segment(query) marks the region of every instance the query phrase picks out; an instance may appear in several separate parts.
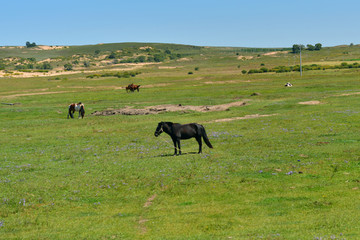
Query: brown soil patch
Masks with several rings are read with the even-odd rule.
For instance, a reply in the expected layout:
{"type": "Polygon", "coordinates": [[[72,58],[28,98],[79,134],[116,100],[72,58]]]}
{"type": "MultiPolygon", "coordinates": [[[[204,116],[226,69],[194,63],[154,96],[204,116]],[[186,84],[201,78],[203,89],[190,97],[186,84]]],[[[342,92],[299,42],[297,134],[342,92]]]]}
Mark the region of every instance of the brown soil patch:
{"type": "Polygon", "coordinates": [[[64,93],[75,92],[73,91],[59,91],[55,92],[44,92],[30,93],[14,94],[13,95],[1,96],[4,98],[12,98],[24,96],[41,95],[53,94],[64,93]]]}
{"type": "Polygon", "coordinates": [[[315,105],[320,104],[320,101],[307,101],[305,102],[299,102],[299,104],[306,105],[315,105]]]}
{"type": "Polygon", "coordinates": [[[241,55],[236,58],[239,60],[249,60],[255,58],[252,56],[243,56],[241,55]]]}
{"type": "Polygon", "coordinates": [[[180,104],[178,105],[163,105],[153,106],[147,107],[143,109],[134,109],[131,107],[126,107],[122,109],[112,110],[108,110],[97,112],[92,113],[92,115],[99,116],[106,116],[119,114],[124,115],[143,115],[156,114],[166,112],[174,112],[181,111],[179,112],[196,111],[200,112],[219,111],[223,111],[227,110],[231,107],[235,107],[242,106],[246,105],[246,102],[241,101],[239,102],[235,102],[226,104],[207,106],[184,106],[180,104]]]}
{"type": "Polygon", "coordinates": [[[267,56],[275,55],[279,53],[283,53],[284,54],[288,53],[288,51],[276,51],[272,52],[269,52],[262,55],[267,56]]]}
{"type": "Polygon", "coordinates": [[[49,46],[43,45],[40,45],[36,46],[36,49],[41,50],[47,50],[62,49],[66,47],[62,46],[49,46]]]}
{"type": "Polygon", "coordinates": [[[147,207],[151,206],[153,201],[157,196],[157,194],[154,194],[154,195],[147,199],[147,200],[143,207],[147,207]]]}
{"type": "Polygon", "coordinates": [[[352,93],[346,93],[338,95],[333,95],[336,96],[345,96],[358,95],[360,94],[360,92],[354,92],[352,93]]]}
{"type": "Polygon", "coordinates": [[[174,66],[159,66],[158,69],[175,69],[178,67],[174,66]]]}
{"type": "MultiPolygon", "coordinates": [[[[147,231],[147,227],[146,229],[145,223],[149,220],[142,217],[144,216],[140,216],[138,223],[139,225],[140,232],[141,234],[145,234],[147,231]]],[[[152,204],[152,203],[157,196],[157,194],[152,195],[150,198],[148,198],[143,207],[146,208],[151,206],[152,204]]]]}
{"type": "Polygon", "coordinates": [[[225,122],[237,120],[251,119],[254,118],[267,117],[276,115],[278,114],[274,114],[264,115],[255,114],[253,115],[247,115],[243,117],[237,117],[229,118],[219,119],[211,121],[207,122],[209,123],[220,122],[225,122]]]}

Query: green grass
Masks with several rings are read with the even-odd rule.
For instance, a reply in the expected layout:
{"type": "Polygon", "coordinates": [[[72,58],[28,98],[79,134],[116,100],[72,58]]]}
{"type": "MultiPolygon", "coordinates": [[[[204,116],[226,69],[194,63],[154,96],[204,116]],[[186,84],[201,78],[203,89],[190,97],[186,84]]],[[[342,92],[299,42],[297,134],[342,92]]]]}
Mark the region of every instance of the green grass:
{"type": "MultiPolygon", "coordinates": [[[[289,55],[274,58],[266,56],[246,61],[237,60],[234,53],[213,51],[207,60],[199,54],[185,62],[166,62],[163,66],[177,66],[178,68],[159,69],[158,65],[143,67],[140,74],[130,79],[111,77],[88,80],[83,73],[60,76],[56,81],[48,77],[26,78],[1,78],[0,98],[2,103],[20,103],[15,105],[0,105],[1,156],[0,165],[0,239],[317,239],[360,239],[358,217],[360,209],[359,192],[359,122],[358,93],[360,89],[358,69],[315,71],[306,71],[301,79],[298,73],[242,75],[241,69],[265,63],[266,67],[288,61],[289,55]],[[204,125],[214,149],[204,147],[202,155],[195,154],[197,146],[195,139],[181,141],[183,156],[172,156],[173,148],[169,136],[153,137],[158,121],[170,121],[183,123],[196,122],[204,125]],[[220,112],[179,112],[137,116],[116,115],[104,117],[91,116],[91,112],[128,106],[141,107],[165,104],[200,105],[215,105],[245,100],[247,105],[220,112]],[[86,115],[84,119],[66,119],[67,104],[78,101],[85,102],[86,115]],[[253,114],[273,114],[268,117],[222,122],[211,122],[217,119],[246,116],[253,114]],[[130,81],[142,85],[139,93],[126,93],[124,89],[117,90],[113,87],[126,86],[130,81]],[[15,94],[44,92],[61,92],[56,94],[7,97],[15,94]],[[297,103],[312,100],[321,101],[319,105],[302,105],[297,103]],[[282,87],[289,81],[294,84],[292,88],[282,87]],[[186,73],[200,67],[192,76],[186,73]],[[251,96],[256,91],[259,96],[251,96]]],[[[316,53],[304,61],[320,61],[324,53],[316,53]]],[[[336,61],[339,47],[329,50],[336,61]]]]}

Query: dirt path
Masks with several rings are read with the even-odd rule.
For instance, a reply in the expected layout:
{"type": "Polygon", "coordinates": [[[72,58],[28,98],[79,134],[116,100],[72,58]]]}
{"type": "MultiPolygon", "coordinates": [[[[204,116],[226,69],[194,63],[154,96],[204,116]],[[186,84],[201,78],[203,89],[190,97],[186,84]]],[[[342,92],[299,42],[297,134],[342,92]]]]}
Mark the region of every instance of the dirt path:
{"type": "Polygon", "coordinates": [[[251,115],[247,115],[243,117],[236,117],[230,118],[218,119],[207,122],[208,123],[221,122],[225,122],[237,120],[251,119],[254,118],[267,117],[276,115],[278,114],[259,115],[261,114],[255,114],[251,115]]]}
{"type": "Polygon", "coordinates": [[[312,101],[300,102],[297,104],[308,105],[315,105],[320,104],[320,101],[315,100],[317,101],[312,101]]]}
{"type": "Polygon", "coordinates": [[[160,105],[147,107],[143,109],[134,109],[131,107],[126,107],[121,109],[113,110],[107,110],[99,112],[97,111],[91,114],[97,116],[107,116],[119,114],[124,115],[141,115],[156,114],[166,112],[175,112],[180,111],[178,112],[196,111],[200,112],[219,111],[223,111],[227,110],[231,107],[237,107],[246,105],[247,103],[243,101],[235,102],[226,104],[216,105],[195,106],[187,105],[184,106],[180,104],[178,105],[160,105]]]}
{"type": "Polygon", "coordinates": [[[75,92],[73,91],[59,91],[55,92],[43,92],[29,93],[13,94],[14,95],[0,96],[3,98],[12,98],[24,96],[42,95],[53,94],[64,93],[75,92]]]}
{"type": "MultiPolygon", "coordinates": [[[[142,217],[144,216],[140,216],[138,223],[140,231],[140,234],[145,234],[147,231],[147,227],[146,229],[145,223],[149,220],[142,217]]],[[[155,194],[153,195],[147,199],[147,200],[143,206],[143,208],[147,208],[150,207],[157,196],[157,194],[155,194]]]]}

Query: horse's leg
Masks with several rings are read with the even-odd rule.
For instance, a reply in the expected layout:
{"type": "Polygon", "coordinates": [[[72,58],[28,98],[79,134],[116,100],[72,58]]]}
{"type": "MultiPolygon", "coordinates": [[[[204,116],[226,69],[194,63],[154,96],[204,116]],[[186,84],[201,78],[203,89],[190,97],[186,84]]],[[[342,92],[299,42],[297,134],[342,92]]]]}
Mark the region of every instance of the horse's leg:
{"type": "Polygon", "coordinates": [[[174,146],[174,155],[177,155],[177,139],[176,138],[172,138],[174,146]]]}
{"type": "Polygon", "coordinates": [[[69,111],[70,117],[73,118],[75,117],[73,115],[74,111],[73,111],[69,111]]]}
{"type": "Polygon", "coordinates": [[[198,154],[202,153],[202,141],[201,136],[197,136],[196,139],[199,145],[199,150],[198,154]]]}
{"type": "Polygon", "coordinates": [[[180,139],[177,139],[178,148],[179,152],[179,155],[181,155],[181,148],[180,143],[180,139]]]}

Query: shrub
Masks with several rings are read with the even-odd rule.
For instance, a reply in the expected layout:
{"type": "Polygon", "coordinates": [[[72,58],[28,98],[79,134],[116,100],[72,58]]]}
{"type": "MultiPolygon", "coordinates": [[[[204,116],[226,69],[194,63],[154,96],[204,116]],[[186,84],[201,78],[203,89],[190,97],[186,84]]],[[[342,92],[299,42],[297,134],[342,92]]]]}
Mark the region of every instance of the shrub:
{"type": "Polygon", "coordinates": [[[69,63],[68,63],[64,65],[64,69],[67,71],[69,71],[73,69],[73,65],[69,63]]]}
{"type": "Polygon", "coordinates": [[[191,72],[188,72],[189,75],[193,74],[193,72],[189,71],[191,72]]]}
{"type": "Polygon", "coordinates": [[[146,57],[144,56],[138,56],[135,61],[137,62],[141,62],[142,63],[146,61],[146,57]]]}
{"type": "Polygon", "coordinates": [[[36,67],[36,69],[44,69],[51,70],[52,68],[51,64],[49,62],[45,62],[41,64],[38,64],[36,67]]]}
{"type": "Polygon", "coordinates": [[[84,63],[84,67],[90,67],[90,62],[88,61],[84,61],[83,65],[84,63]]]}
{"type": "Polygon", "coordinates": [[[242,74],[246,74],[248,72],[246,70],[242,70],[242,74]]]}
{"type": "Polygon", "coordinates": [[[114,52],[113,52],[107,57],[110,59],[115,59],[116,56],[114,52]]]}
{"type": "Polygon", "coordinates": [[[268,68],[264,67],[263,67],[259,69],[263,72],[268,72],[269,71],[268,68]]]}
{"type": "Polygon", "coordinates": [[[195,67],[194,70],[197,71],[199,70],[199,67],[195,67]]]}

